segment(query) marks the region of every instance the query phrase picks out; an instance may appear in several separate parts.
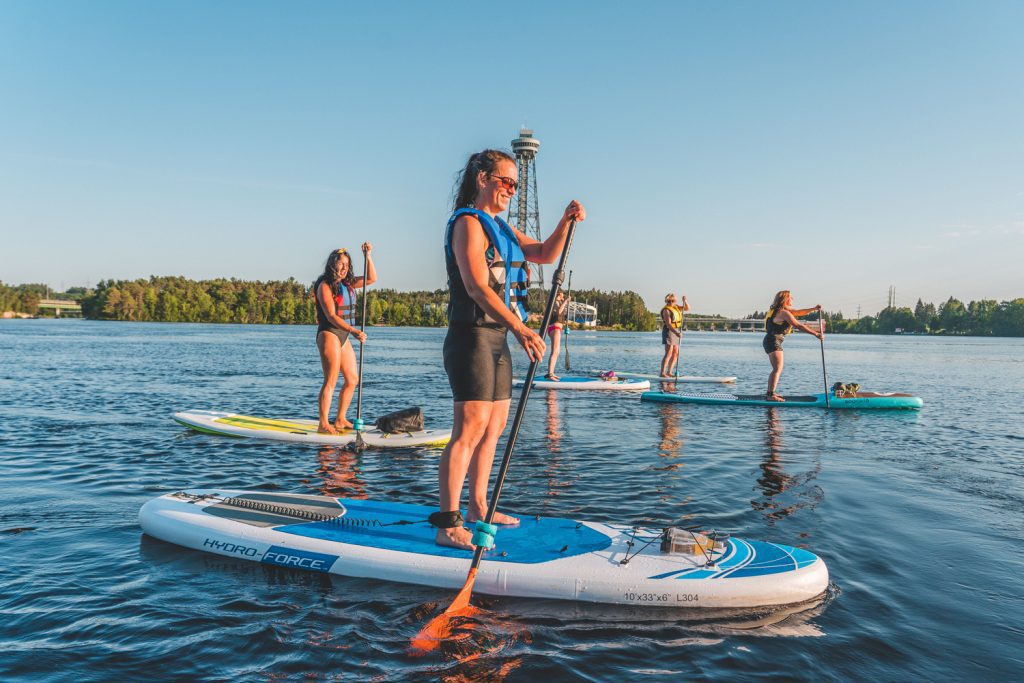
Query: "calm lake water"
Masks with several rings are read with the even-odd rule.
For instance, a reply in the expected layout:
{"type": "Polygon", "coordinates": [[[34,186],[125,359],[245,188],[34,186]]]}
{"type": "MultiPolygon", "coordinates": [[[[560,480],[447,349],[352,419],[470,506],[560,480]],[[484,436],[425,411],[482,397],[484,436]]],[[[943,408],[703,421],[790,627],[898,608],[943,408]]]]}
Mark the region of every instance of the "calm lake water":
{"type": "MultiPolygon", "coordinates": [[[[405,654],[411,635],[454,596],[450,591],[280,569],[178,548],[144,536],[137,523],[138,508],[150,498],[186,487],[231,487],[435,503],[437,450],[350,453],[333,449],[229,439],[189,432],[169,419],[173,411],[192,408],[225,409],[253,414],[314,417],[320,378],[313,328],[29,320],[0,322],[0,671],[0,680],[519,680],[596,681],[758,678],[827,679],[1020,679],[1024,671],[1024,339],[833,336],[825,342],[830,381],[859,382],[865,390],[905,390],[924,397],[922,412],[860,412],[648,404],[634,396],[534,391],[501,506],[520,513],[655,524],[687,521],[761,539],[808,547],[826,560],[835,586],[823,602],[806,611],[676,612],[522,599],[481,599],[488,618],[463,644],[419,660],[405,654]]],[[[450,425],[452,401],[440,358],[444,330],[372,328],[366,352],[365,412],[370,416],[410,405],[422,405],[432,426],[450,425]]],[[[683,339],[683,373],[740,376],[739,391],[763,391],[769,367],[756,333],[690,333],[683,339]]],[[[655,333],[580,333],[569,340],[573,368],[656,372],[661,350],[655,333]]],[[[819,392],[822,384],[819,346],[809,335],[787,340],[783,393],[819,392]]]]}

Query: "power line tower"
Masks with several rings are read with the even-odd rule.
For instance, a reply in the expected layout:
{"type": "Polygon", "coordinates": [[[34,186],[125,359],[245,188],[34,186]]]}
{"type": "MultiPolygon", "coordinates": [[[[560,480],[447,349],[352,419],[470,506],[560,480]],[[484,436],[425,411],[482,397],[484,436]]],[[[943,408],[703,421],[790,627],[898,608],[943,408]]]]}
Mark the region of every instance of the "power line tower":
{"type": "MultiPolygon", "coordinates": [[[[540,228],[535,159],[541,143],[533,135],[533,131],[524,127],[520,131],[519,137],[510,142],[517,160],[518,170],[518,194],[515,202],[509,206],[508,222],[526,234],[543,241],[540,228]]],[[[535,264],[540,287],[546,290],[542,266],[535,264]]]]}

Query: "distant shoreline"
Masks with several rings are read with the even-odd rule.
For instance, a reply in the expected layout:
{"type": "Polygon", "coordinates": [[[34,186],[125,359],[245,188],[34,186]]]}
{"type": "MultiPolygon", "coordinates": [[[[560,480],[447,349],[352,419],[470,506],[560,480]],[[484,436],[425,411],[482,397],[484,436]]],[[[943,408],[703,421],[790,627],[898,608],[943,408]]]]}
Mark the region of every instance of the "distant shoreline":
{"type": "MultiPolygon", "coordinates": [[[[111,323],[210,325],[232,325],[282,327],[315,327],[315,324],[302,322],[289,323],[203,322],[146,320],[134,321],[99,318],[89,318],[77,316],[35,316],[17,313],[8,317],[5,312],[0,315],[0,322],[8,320],[86,320],[96,322],[111,323]]],[[[918,332],[892,333],[865,332],[847,331],[832,331],[831,336],[851,336],[961,338],[988,339],[1019,339],[1019,336],[995,335],[977,335],[935,332],[922,333],[918,332]]],[[[634,333],[640,332],[656,335],[658,330],[633,330],[613,327],[599,326],[595,328],[572,328],[573,333],[597,332],[634,333]]],[[[708,330],[686,329],[687,333],[703,333],[737,335],[755,337],[763,336],[763,332],[746,330],[708,330]]],[[[367,328],[448,329],[445,326],[381,324],[367,324],[367,328]]],[[[530,327],[538,332],[540,328],[530,327]]]]}

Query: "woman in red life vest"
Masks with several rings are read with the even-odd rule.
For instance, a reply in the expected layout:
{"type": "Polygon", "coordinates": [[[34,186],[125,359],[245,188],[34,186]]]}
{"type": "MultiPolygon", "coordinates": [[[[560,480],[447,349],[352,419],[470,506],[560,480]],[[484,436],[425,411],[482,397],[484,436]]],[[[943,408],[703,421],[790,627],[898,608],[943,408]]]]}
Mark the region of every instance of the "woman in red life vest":
{"type": "Polygon", "coordinates": [[[345,418],[358,381],[358,373],[356,359],[349,337],[353,337],[363,344],[367,336],[356,327],[356,290],[366,284],[373,284],[377,278],[371,255],[372,246],[368,242],[362,244],[362,250],[366,256],[367,272],[362,276],[354,276],[350,254],[344,249],[334,250],[328,258],[323,273],[314,284],[317,320],[316,342],[320,355],[324,379],[318,398],[319,418],[318,432],[337,435],[338,430],[351,428],[353,424],[345,418]],[[339,370],[345,379],[340,394],[338,413],[332,425],[328,419],[339,370]]]}

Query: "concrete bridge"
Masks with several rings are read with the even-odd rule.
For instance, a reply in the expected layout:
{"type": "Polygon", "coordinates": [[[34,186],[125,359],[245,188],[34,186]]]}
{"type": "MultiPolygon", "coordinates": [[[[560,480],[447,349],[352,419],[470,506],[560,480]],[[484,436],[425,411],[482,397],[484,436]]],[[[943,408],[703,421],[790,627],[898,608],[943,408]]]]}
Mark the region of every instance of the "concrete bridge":
{"type": "Polygon", "coordinates": [[[57,318],[63,316],[81,317],[82,311],[80,304],[74,301],[68,300],[42,299],[38,305],[39,312],[52,310],[57,318]]]}
{"type": "Polygon", "coordinates": [[[754,332],[765,333],[765,320],[761,318],[747,319],[733,319],[691,316],[685,316],[685,329],[690,330],[754,332]]]}

